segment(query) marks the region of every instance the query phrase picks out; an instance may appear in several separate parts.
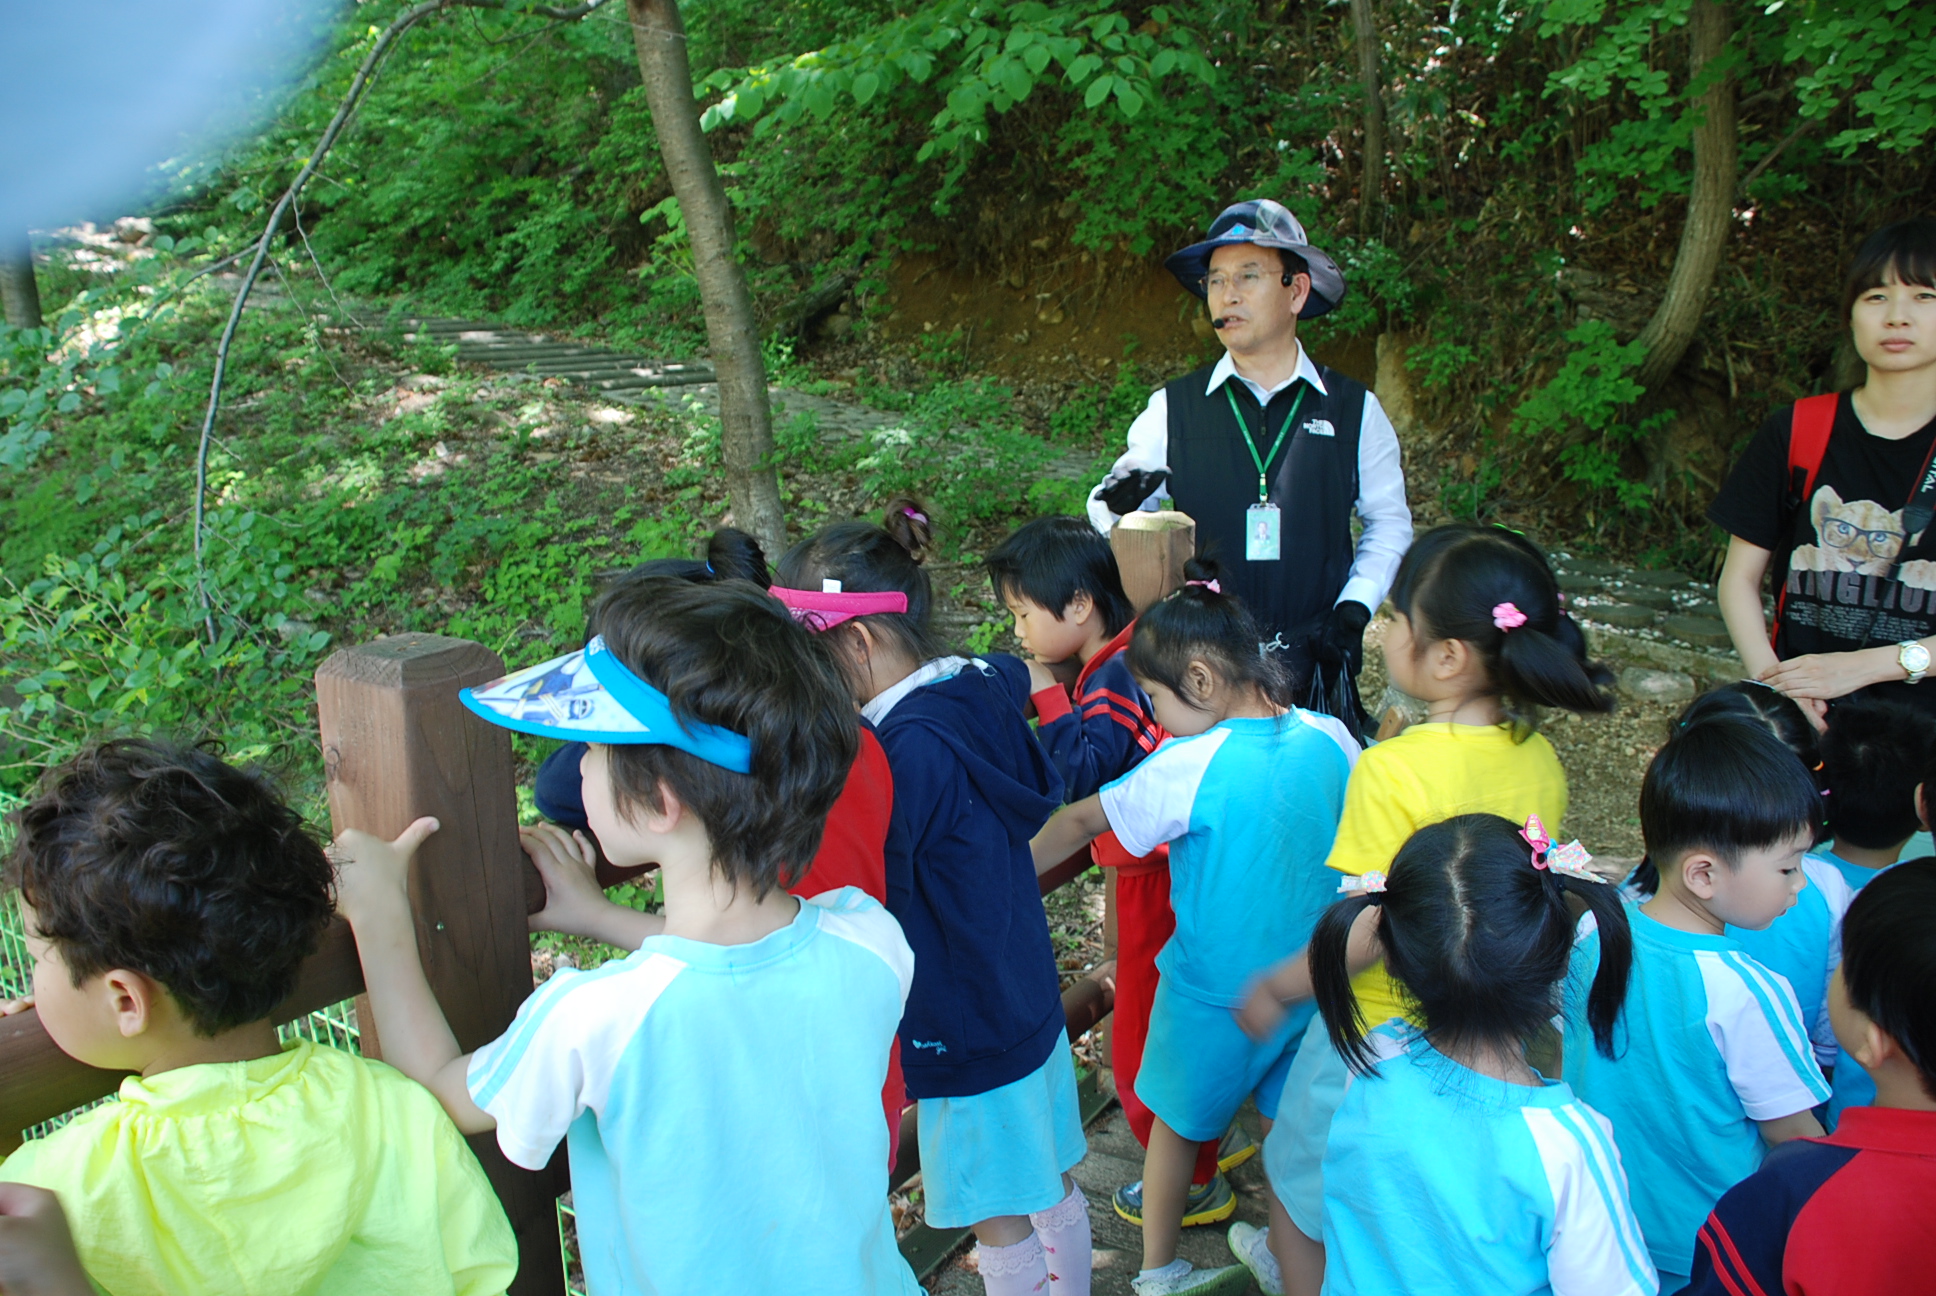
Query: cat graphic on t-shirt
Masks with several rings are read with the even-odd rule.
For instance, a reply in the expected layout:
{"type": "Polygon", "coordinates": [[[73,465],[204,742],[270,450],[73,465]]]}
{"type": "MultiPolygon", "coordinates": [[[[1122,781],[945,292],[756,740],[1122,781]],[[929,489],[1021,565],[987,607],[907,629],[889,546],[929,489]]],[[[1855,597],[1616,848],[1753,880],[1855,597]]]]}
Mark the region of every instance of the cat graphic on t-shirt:
{"type": "MultiPolygon", "coordinates": [[[[1790,571],[1846,572],[1887,578],[1906,544],[1901,510],[1889,510],[1871,500],[1844,501],[1833,487],[1824,484],[1816,492],[1809,507],[1817,544],[1796,546],[1789,562],[1790,571]]],[[[1936,590],[1936,562],[1909,559],[1893,572],[1899,581],[1912,588],[1936,590]]]]}

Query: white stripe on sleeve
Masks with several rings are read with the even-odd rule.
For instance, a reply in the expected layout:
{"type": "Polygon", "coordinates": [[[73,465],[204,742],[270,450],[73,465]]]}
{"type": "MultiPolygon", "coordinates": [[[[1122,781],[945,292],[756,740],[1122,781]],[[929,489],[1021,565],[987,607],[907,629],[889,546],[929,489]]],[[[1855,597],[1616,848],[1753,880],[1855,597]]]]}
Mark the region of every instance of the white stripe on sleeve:
{"type": "Polygon", "coordinates": [[[1169,739],[1127,775],[1103,787],[1098,795],[1110,826],[1129,855],[1139,857],[1151,853],[1157,846],[1184,836],[1189,830],[1192,808],[1207,767],[1231,732],[1228,728],[1214,728],[1200,735],[1169,739]]]}
{"type": "Polygon", "coordinates": [[[1815,1061],[1798,1003],[1786,981],[1741,952],[1700,950],[1695,954],[1707,998],[1706,1025],[1725,1063],[1731,1085],[1749,1117],[1756,1121],[1773,1120],[1804,1111],[1828,1099],[1829,1090],[1815,1061]]]}
{"type": "Polygon", "coordinates": [[[1521,1108],[1541,1160],[1555,1207],[1552,1239],[1548,1254],[1549,1279],[1554,1296],[1656,1296],[1658,1278],[1631,1206],[1626,1178],[1609,1122],[1581,1102],[1555,1108],[1521,1108]]]}
{"type": "Polygon", "coordinates": [[[1335,741],[1347,761],[1347,769],[1354,769],[1358,758],[1362,753],[1362,746],[1341,720],[1327,714],[1297,708],[1293,712],[1301,722],[1324,733],[1335,741]]]}
{"type": "Polygon", "coordinates": [[[554,974],[522,1007],[507,1034],[473,1053],[466,1079],[474,1102],[496,1120],[498,1144],[512,1163],[531,1170],[542,1169],[574,1120],[586,1110],[603,1111],[616,1067],[650,1010],[688,964],[661,953],[612,963],[591,972],[563,971],[554,974]]]}
{"type": "Polygon", "coordinates": [[[818,915],[819,928],[823,933],[844,940],[869,951],[881,959],[897,978],[903,1008],[911,988],[915,958],[898,923],[885,908],[858,888],[848,886],[803,901],[826,911],[818,915]]]}

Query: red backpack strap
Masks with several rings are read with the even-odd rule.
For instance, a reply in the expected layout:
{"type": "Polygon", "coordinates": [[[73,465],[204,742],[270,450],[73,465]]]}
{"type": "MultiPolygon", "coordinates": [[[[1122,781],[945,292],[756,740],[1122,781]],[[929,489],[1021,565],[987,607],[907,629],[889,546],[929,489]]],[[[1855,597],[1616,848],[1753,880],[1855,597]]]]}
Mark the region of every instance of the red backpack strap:
{"type": "Polygon", "coordinates": [[[1804,506],[1811,492],[1829,441],[1839,400],[1839,395],[1832,393],[1799,399],[1794,403],[1788,453],[1791,481],[1799,481],[1798,504],[1804,506]],[[1798,479],[1792,475],[1798,468],[1804,474],[1798,479]]]}
{"type": "MultiPolygon", "coordinates": [[[[1799,399],[1793,405],[1787,460],[1787,487],[1782,514],[1783,533],[1792,530],[1792,521],[1799,511],[1807,506],[1830,438],[1840,397],[1830,393],[1799,399]]],[[[1774,624],[1770,630],[1771,643],[1776,639],[1785,605],[1788,582],[1784,579],[1778,594],[1774,624]]]]}

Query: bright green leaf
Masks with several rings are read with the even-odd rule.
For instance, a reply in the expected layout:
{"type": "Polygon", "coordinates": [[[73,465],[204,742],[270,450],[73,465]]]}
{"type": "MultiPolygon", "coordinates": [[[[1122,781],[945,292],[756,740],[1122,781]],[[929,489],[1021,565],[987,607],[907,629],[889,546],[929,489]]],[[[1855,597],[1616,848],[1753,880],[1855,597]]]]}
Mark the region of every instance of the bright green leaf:
{"type": "Polygon", "coordinates": [[[1090,84],[1084,98],[1085,108],[1096,109],[1108,96],[1115,79],[1108,75],[1097,76],[1090,84]]]}
{"type": "Polygon", "coordinates": [[[856,75],[851,88],[855,103],[863,105],[869,102],[879,90],[881,81],[879,74],[872,71],[865,71],[856,75]]]}
{"type": "Polygon", "coordinates": [[[1001,73],[1001,85],[1012,100],[1019,101],[1027,97],[1033,86],[1033,79],[1021,62],[1010,60],[1001,73]]]}

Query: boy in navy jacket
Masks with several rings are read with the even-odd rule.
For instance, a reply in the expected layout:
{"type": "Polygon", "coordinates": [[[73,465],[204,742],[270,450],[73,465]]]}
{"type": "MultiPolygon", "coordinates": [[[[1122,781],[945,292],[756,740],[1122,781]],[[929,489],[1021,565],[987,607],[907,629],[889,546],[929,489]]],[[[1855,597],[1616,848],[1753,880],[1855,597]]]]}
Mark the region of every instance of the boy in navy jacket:
{"type": "MultiPolygon", "coordinates": [[[[1140,763],[1167,736],[1156,722],[1150,702],[1124,662],[1134,618],[1109,541],[1077,517],[1053,517],[1028,522],[989,553],[985,561],[995,592],[1014,618],[1015,632],[1028,656],[1028,699],[1038,719],[1037,735],[1062,779],[1068,801],[1084,800],[1140,763]],[[1072,691],[1065,688],[1050,667],[1080,664],[1072,691]]],[[[1117,1093],[1134,1134],[1146,1145],[1154,1116],[1134,1093],[1158,979],[1155,957],[1173,931],[1166,846],[1145,857],[1130,856],[1112,831],[1091,846],[1095,864],[1114,871],[1118,947],[1115,1004],[1109,1038],[1117,1093]]],[[[1219,1173],[1219,1145],[1209,1144],[1201,1152],[1184,1223],[1209,1223],[1234,1213],[1235,1197],[1219,1173]]],[[[1129,1184],[1115,1194],[1115,1210],[1131,1223],[1141,1223],[1141,1184],[1129,1184]]],[[[1249,1153],[1239,1150],[1230,1159],[1232,1166],[1249,1153]]]]}

